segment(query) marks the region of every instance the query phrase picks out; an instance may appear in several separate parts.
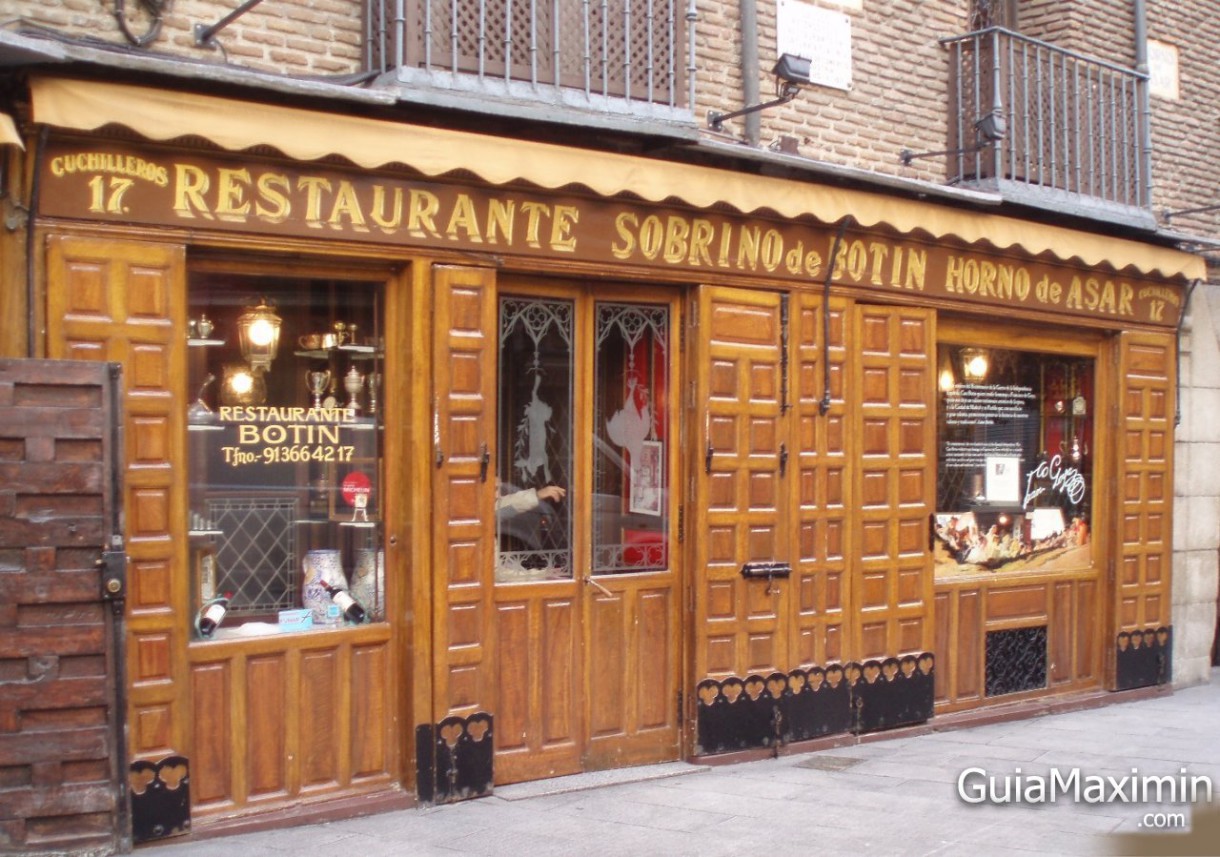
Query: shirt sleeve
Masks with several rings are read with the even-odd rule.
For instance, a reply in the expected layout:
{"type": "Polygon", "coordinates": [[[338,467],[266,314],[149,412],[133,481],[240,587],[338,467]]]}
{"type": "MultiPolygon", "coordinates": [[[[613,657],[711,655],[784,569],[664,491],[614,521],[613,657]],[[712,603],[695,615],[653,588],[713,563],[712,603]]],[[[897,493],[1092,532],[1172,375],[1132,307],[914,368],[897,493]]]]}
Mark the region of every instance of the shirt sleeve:
{"type": "Polygon", "coordinates": [[[495,506],[497,511],[507,511],[518,514],[530,511],[538,507],[539,501],[536,489],[530,488],[497,498],[495,506]]]}

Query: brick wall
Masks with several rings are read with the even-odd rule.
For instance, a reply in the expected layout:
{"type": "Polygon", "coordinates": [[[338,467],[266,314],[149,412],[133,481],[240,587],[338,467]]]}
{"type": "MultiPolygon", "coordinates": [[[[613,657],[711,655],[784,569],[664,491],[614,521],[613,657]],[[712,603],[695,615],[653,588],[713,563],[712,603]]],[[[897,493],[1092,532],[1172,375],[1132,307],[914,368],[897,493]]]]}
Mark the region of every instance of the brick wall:
{"type": "MultiPolygon", "coordinates": [[[[1180,99],[1176,100],[1159,97],[1152,98],[1154,206],[1158,211],[1220,205],[1220,79],[1220,18],[1213,0],[1149,0],[1149,37],[1178,47],[1180,99]]],[[[1175,218],[1171,223],[1173,230],[1208,235],[1220,240],[1220,210],[1212,213],[1175,218]]]]}
{"type": "MultiPolygon", "coordinates": [[[[913,4],[864,0],[861,9],[843,8],[828,0],[810,0],[818,5],[841,10],[851,18],[853,88],[848,92],[822,87],[809,87],[792,103],[762,113],[761,144],[770,145],[783,135],[797,139],[800,155],[832,163],[935,181],[945,180],[945,160],[933,159],[902,167],[897,160],[900,150],[933,151],[948,148],[949,57],[937,40],[967,31],[970,1],[913,4]]],[[[1135,58],[1133,10],[1130,0],[1027,0],[1019,5],[1021,32],[1088,56],[1132,68],[1135,58]]],[[[704,117],[708,110],[730,110],[742,106],[738,9],[737,3],[702,4],[698,29],[700,52],[696,117],[704,117]]],[[[760,86],[764,100],[773,92],[769,71],[776,55],[774,0],[760,0],[760,86]]],[[[726,127],[731,136],[741,136],[741,122],[726,127]]]]}
{"type": "MultiPolygon", "coordinates": [[[[221,64],[227,62],[245,69],[293,75],[326,75],[356,72],[362,69],[364,5],[360,0],[265,0],[222,30],[215,39],[224,50],[195,46],[194,25],[199,23],[210,26],[238,7],[242,0],[176,0],[165,17],[160,35],[143,52],[154,52],[221,64]]],[[[25,24],[49,28],[63,35],[96,39],[119,46],[129,46],[113,15],[114,0],[0,0],[0,20],[9,21],[18,17],[25,24]]],[[[137,0],[126,0],[130,29],[138,36],[148,31],[148,22],[137,0]]]]}
{"type": "Polygon", "coordinates": [[[104,462],[106,365],[3,359],[0,363],[0,851],[33,854],[109,853],[117,841],[118,801],[113,675],[107,651],[109,609],[101,600],[101,574],[95,564],[107,534],[106,468],[104,462]]]}
{"type": "MultiPolygon", "coordinates": [[[[945,149],[948,135],[948,55],[937,39],[965,32],[969,13],[966,1],[908,4],[864,0],[861,10],[822,3],[847,15],[851,21],[853,86],[849,91],[817,86],[807,87],[793,102],[761,113],[761,145],[775,145],[781,136],[796,138],[800,155],[840,165],[937,180],[944,179],[944,163],[935,161],[902,168],[898,155],[905,147],[916,151],[945,149]]],[[[729,111],[743,106],[738,9],[736,2],[701,4],[698,26],[699,63],[696,116],[701,119],[710,110],[729,111]]],[[[770,70],[776,60],[776,12],[774,0],[759,0],[759,85],[763,101],[775,96],[770,70]]],[[[740,120],[724,125],[730,137],[740,137],[743,126],[740,120]]]]}

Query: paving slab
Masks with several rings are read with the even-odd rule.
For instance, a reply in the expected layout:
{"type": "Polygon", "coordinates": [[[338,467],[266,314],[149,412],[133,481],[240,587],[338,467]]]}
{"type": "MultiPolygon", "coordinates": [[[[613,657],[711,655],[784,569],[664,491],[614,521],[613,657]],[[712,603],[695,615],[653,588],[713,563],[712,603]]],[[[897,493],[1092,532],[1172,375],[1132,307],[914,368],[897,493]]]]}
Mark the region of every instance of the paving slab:
{"type": "Polygon", "coordinates": [[[673,763],[496,788],[493,796],[451,805],[401,810],[373,816],[210,839],[177,839],[138,847],[137,857],[452,857],[475,854],[487,857],[735,857],[748,853],[780,853],[792,857],[872,854],[950,857],[1029,857],[1033,855],[1220,854],[1220,830],[1211,849],[1190,843],[1190,828],[1198,816],[1203,834],[1212,815],[1220,827],[1220,670],[1213,670],[1211,682],[1153,698],[1023,720],[936,731],[727,765],[673,763]],[[1213,792],[1208,807],[1164,802],[1090,802],[1061,795],[1055,803],[964,802],[957,785],[967,768],[977,768],[1002,791],[1004,782],[1078,769],[1082,777],[1169,776],[1208,776],[1213,792]]]}

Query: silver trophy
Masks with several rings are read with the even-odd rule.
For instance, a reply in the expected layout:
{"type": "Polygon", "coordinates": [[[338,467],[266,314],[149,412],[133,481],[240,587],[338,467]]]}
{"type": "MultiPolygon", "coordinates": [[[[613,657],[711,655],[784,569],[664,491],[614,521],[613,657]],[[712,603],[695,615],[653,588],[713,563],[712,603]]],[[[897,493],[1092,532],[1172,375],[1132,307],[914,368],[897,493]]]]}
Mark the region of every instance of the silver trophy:
{"type": "Polygon", "coordinates": [[[307,387],[313,398],[313,408],[322,408],[322,397],[330,383],[331,379],[331,374],[330,370],[312,370],[306,373],[306,381],[307,387]]]}
{"type": "Polygon", "coordinates": [[[344,388],[348,394],[349,398],[347,405],[348,409],[354,412],[358,411],[360,407],[358,399],[360,393],[364,385],[365,378],[363,374],[353,365],[344,377],[344,388]]]}

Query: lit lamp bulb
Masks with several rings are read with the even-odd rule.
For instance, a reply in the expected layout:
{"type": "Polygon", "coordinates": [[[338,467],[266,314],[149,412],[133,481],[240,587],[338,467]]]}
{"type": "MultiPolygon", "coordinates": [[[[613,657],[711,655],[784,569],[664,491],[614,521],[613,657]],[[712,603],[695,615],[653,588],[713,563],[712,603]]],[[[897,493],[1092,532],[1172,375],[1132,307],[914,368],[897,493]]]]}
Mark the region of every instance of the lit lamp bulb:
{"type": "Polygon", "coordinates": [[[945,347],[940,348],[940,363],[938,375],[938,385],[941,392],[946,394],[952,392],[956,385],[956,378],[954,374],[949,352],[945,347]]]}
{"type": "Polygon", "coordinates": [[[258,306],[247,309],[237,320],[237,325],[241,351],[252,371],[269,370],[277,351],[282,320],[263,299],[258,306]]]}
{"type": "Polygon", "coordinates": [[[947,367],[941,370],[939,377],[939,387],[941,391],[947,393],[952,391],[957,383],[951,369],[947,367]]]}
{"type": "Polygon", "coordinates": [[[249,394],[253,387],[253,375],[248,371],[242,369],[231,374],[229,381],[229,386],[233,393],[239,396],[244,396],[249,394]]]}
{"type": "Polygon", "coordinates": [[[260,370],[252,370],[244,364],[231,364],[225,366],[223,372],[224,376],[221,388],[221,402],[225,405],[261,405],[266,399],[266,387],[263,378],[264,372],[260,370]]]}
{"type": "Polygon", "coordinates": [[[275,338],[276,331],[272,324],[266,319],[261,318],[256,320],[250,325],[248,333],[251,342],[256,345],[261,347],[265,347],[273,342],[275,338]]]}
{"type": "Polygon", "coordinates": [[[985,378],[989,368],[989,360],[985,350],[973,348],[966,348],[961,351],[963,371],[966,380],[972,383],[981,383],[985,378]]]}

